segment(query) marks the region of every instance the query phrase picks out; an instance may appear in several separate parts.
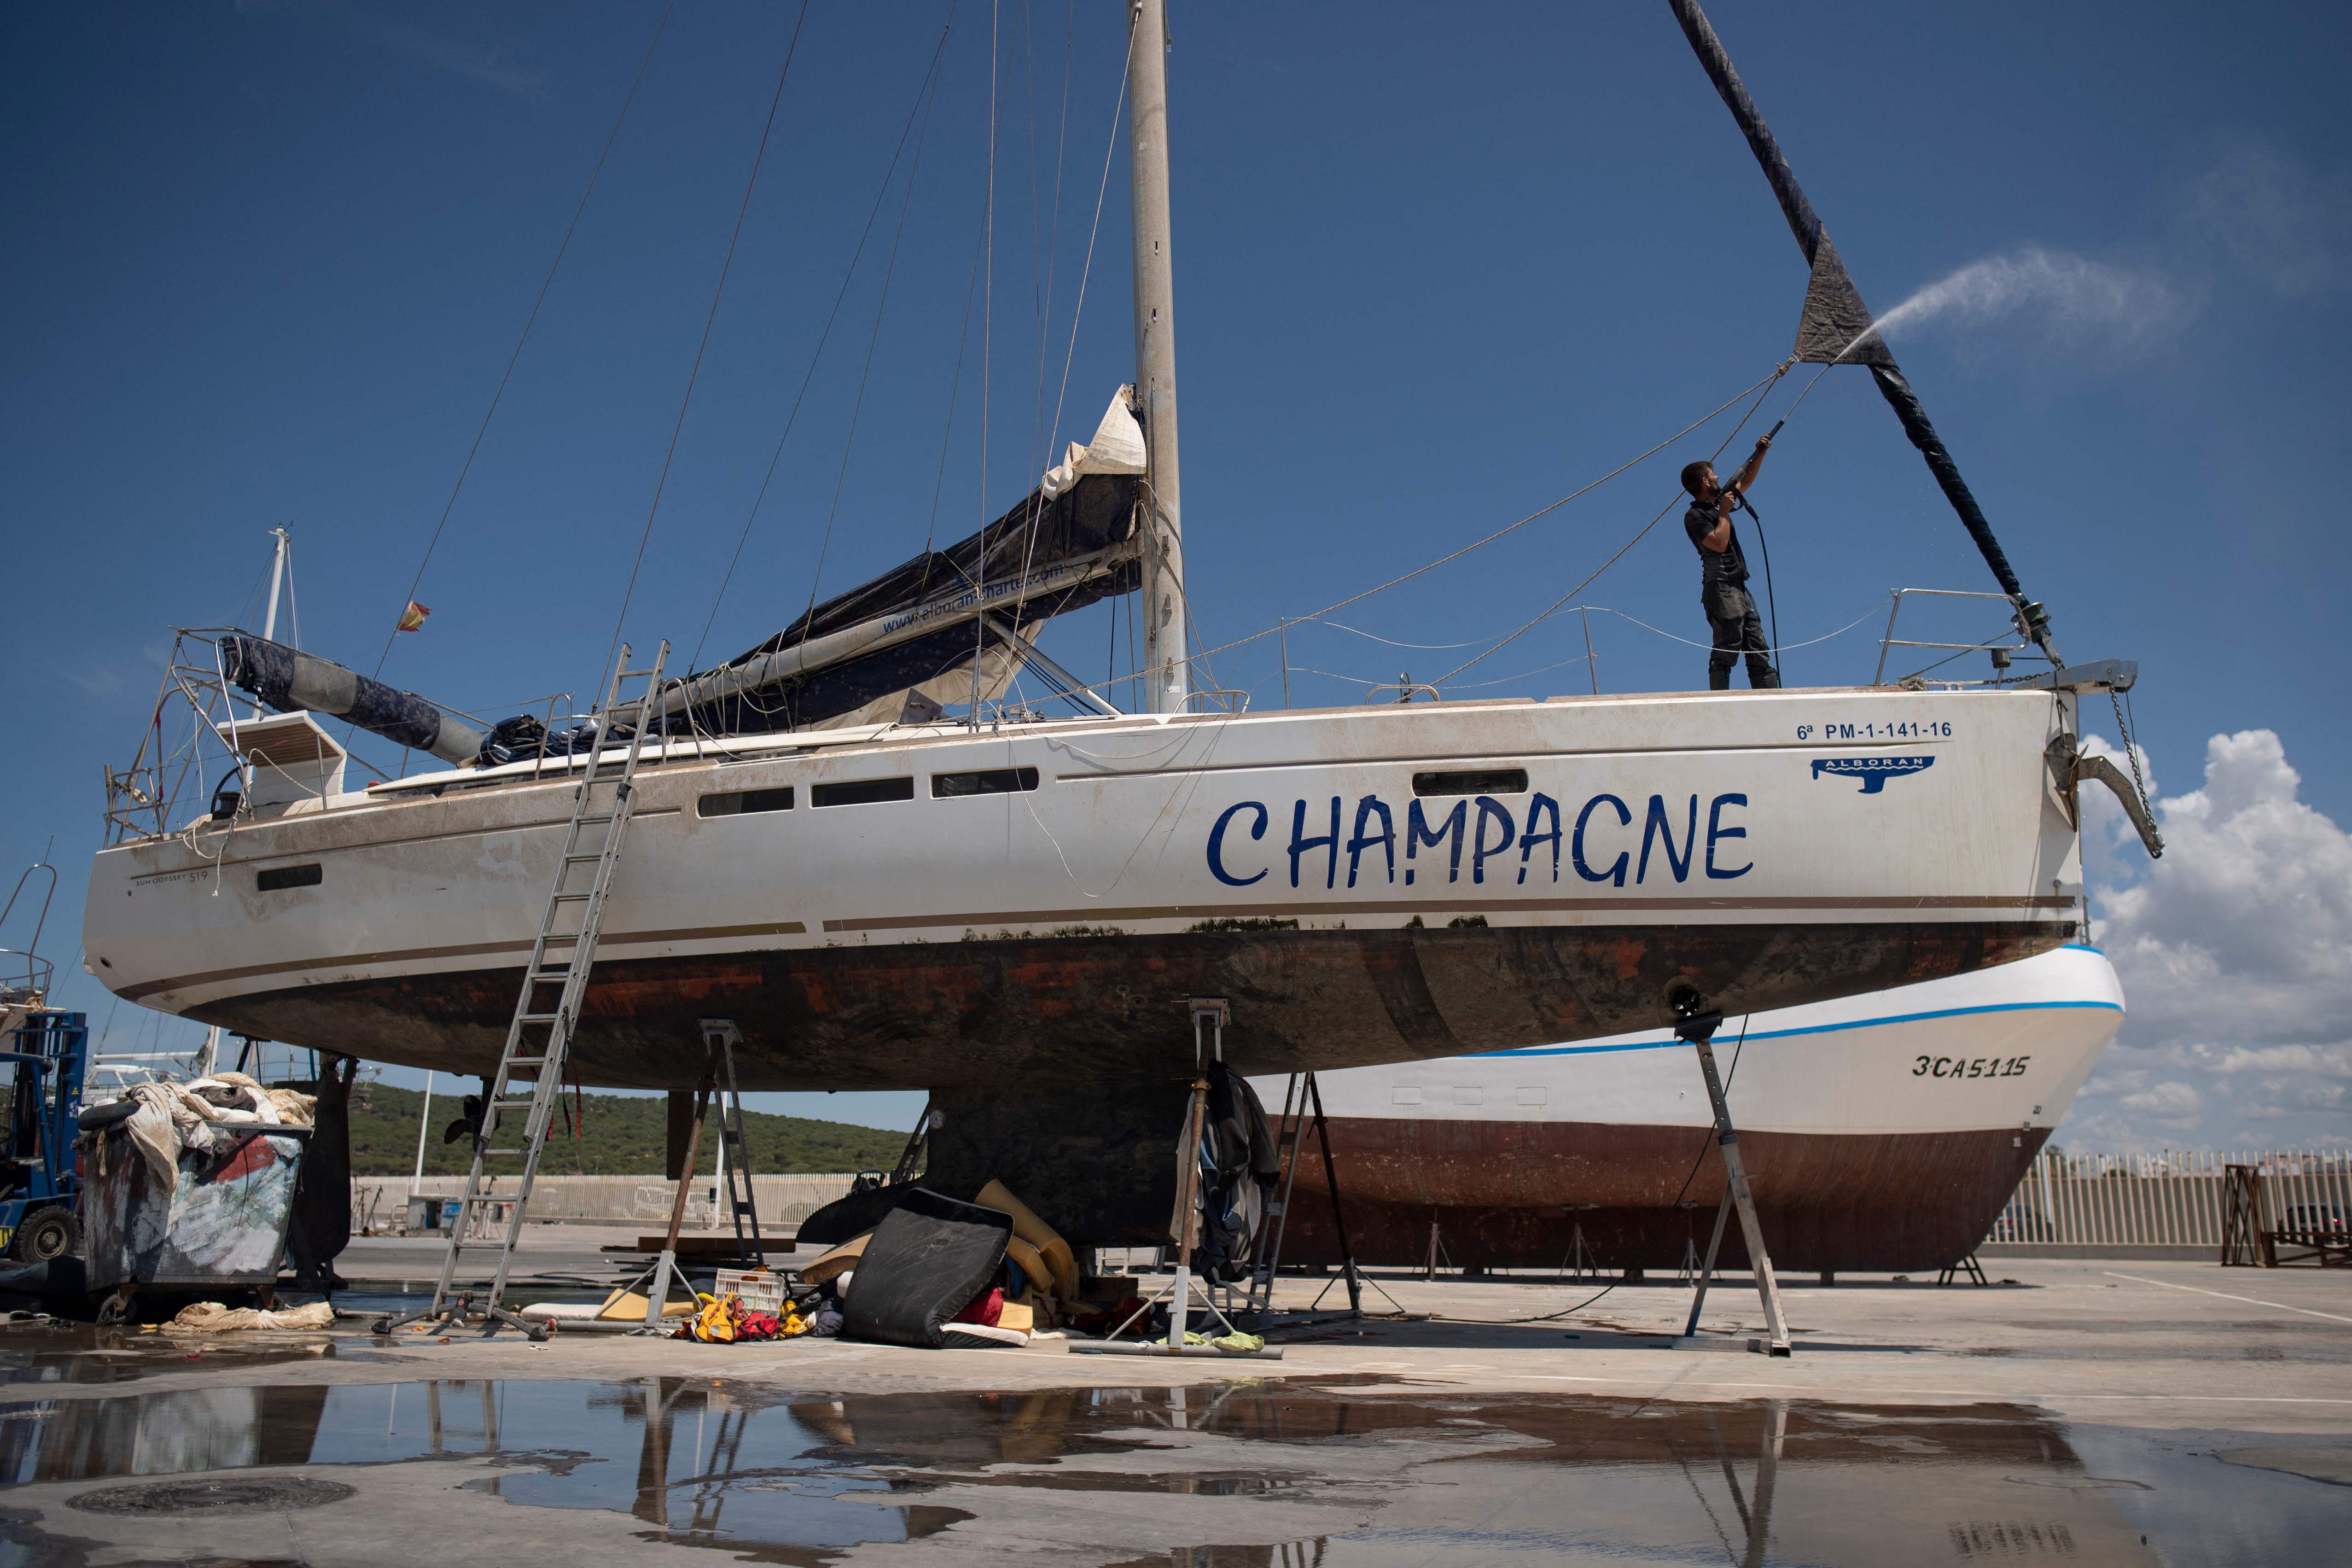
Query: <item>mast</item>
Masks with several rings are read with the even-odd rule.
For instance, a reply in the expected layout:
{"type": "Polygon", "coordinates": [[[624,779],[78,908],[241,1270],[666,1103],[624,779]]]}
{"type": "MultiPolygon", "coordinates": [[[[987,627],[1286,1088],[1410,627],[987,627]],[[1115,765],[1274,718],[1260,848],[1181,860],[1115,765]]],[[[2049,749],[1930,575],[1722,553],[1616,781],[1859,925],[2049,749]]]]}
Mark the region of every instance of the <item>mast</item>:
{"type": "Polygon", "coordinates": [[[287,570],[289,541],[287,528],[279,527],[270,531],[276,541],[263,636],[266,640],[275,640],[275,631],[281,593],[287,570]]]}
{"type": "MultiPolygon", "coordinates": [[[[1979,549],[1997,582],[2016,605],[2021,627],[2058,664],[2042,606],[2030,601],[1977,501],[1908,382],[1879,339],[1868,362],[1873,379],[1979,549]]],[[[1815,266],[1827,241],[1824,226],[1803,193],[1778,143],[1744,86],[1697,0],[1667,0],[1682,29],[1757,158],[1810,267],[1815,266]]]]}
{"type": "MultiPolygon", "coordinates": [[[[270,531],[275,542],[263,636],[264,642],[274,641],[281,592],[285,582],[289,563],[289,540],[288,530],[282,526],[270,531]]],[[[265,716],[265,709],[257,699],[251,706],[250,717],[257,721],[265,716]]]]}
{"type": "Polygon", "coordinates": [[[1154,713],[1183,712],[1188,705],[1187,620],[1181,527],[1176,383],[1170,226],[1164,58],[1168,46],[1162,0],[1127,0],[1130,24],[1128,89],[1131,168],[1137,410],[1146,437],[1147,466],[1143,494],[1151,521],[1144,542],[1145,708],[1154,713]]]}

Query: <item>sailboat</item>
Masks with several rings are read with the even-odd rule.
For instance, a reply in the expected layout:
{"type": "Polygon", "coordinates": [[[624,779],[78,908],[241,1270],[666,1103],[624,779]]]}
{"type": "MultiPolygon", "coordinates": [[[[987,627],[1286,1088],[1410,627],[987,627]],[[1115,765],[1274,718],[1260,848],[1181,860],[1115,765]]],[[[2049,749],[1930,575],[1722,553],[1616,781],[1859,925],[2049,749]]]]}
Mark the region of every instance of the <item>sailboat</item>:
{"type": "MultiPolygon", "coordinates": [[[[1318,1070],[1543,1046],[1665,1025],[1668,983],[1693,983],[1727,1012],[1761,1012],[1963,973],[2062,947],[2081,932],[2079,699],[2129,681],[2128,665],[2063,667],[2012,574],[2005,590],[2052,668],[2000,683],[1422,701],[1255,712],[1239,694],[1192,690],[1183,571],[1161,5],[1132,0],[1128,90],[1133,184],[1136,373],[1086,443],[983,531],[834,598],[719,669],[665,683],[648,710],[625,857],[615,867],[570,1064],[582,1083],[679,1089],[702,1075],[701,1019],[732,1019],[742,1089],[963,1089],[1162,1081],[1193,1068],[1192,998],[1224,1001],[1229,1058],[1254,1073],[1318,1070]],[[1144,711],[1123,713],[1036,648],[1046,618],[1129,593],[1142,612],[1144,711]],[[996,701],[1021,670],[1064,688],[1079,715],[1048,720],[996,701]]],[[[161,747],[110,778],[111,841],[94,858],[83,938],[89,971],[123,998],[243,1033],[446,1072],[483,1073],[498,1059],[585,766],[624,743],[612,710],[565,734],[520,720],[492,731],[317,657],[229,628],[184,637],[170,686],[200,710],[197,742],[234,752],[236,787],[183,808],[161,747]],[[452,764],[357,789],[327,720],[355,724],[452,764]],[[229,703],[238,693],[277,711],[256,721],[229,703]]],[[[1814,268],[1811,330],[1860,306],[1831,248],[1814,268]]]]}

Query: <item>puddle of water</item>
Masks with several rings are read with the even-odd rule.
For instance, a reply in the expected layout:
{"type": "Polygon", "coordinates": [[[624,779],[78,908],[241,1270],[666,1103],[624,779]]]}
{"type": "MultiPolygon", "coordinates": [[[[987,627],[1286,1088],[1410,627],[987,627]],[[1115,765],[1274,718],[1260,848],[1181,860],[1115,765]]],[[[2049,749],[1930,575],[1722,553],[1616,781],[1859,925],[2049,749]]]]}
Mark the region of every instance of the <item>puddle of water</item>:
{"type": "Polygon", "coordinates": [[[2352,1442],[2238,1432],[2151,1432],[2058,1424],[2031,1406],[1851,1407],[1815,1402],[1675,1405],[1594,1396],[1367,1394],[1342,1379],[1245,1382],[1183,1389],[1076,1388],[1003,1394],[918,1393],[832,1398],[725,1379],[662,1377],[619,1383],[521,1380],[154,1391],[0,1404],[0,1485],[194,1475],[220,1484],[285,1466],[359,1489],[341,1508],[365,1508],[371,1467],[443,1462],[465,1467],[452,1482],[520,1508],[622,1516],[643,1540],[720,1548],[751,1560],[816,1565],[862,1542],[911,1541],[950,1531],[982,1545],[1034,1516],[1048,1491],[1053,1516],[1094,1531],[1073,1560],[1272,1568],[1547,1557],[1861,1564],[2058,1559],[2079,1563],[2326,1561],[2340,1535],[2341,1473],[2352,1442]]]}
{"type": "MultiPolygon", "coordinates": [[[[352,1355],[327,1334],[286,1334],[264,1342],[241,1334],[231,1338],[141,1331],[137,1327],[101,1327],[89,1324],[58,1321],[47,1324],[0,1327],[0,1384],[111,1384],[173,1371],[256,1367],[352,1355]]],[[[356,1359],[378,1360],[362,1350],[356,1359]]]]}

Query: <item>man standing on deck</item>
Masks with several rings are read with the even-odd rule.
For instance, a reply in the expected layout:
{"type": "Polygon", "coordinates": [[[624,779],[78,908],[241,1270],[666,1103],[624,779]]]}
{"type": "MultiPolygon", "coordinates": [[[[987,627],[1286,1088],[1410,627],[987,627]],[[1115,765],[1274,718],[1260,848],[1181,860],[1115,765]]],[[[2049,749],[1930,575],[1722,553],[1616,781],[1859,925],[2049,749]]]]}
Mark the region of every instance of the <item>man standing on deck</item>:
{"type": "Polygon", "coordinates": [[[1729,689],[1732,667],[1744,653],[1751,688],[1778,689],[1780,684],[1755,603],[1747,587],[1748,568],[1730,518],[1741,497],[1754,482],[1772,437],[1763,437],[1741,470],[1727,486],[1719,481],[1710,461],[1687,464],[1682,471],[1683,487],[1695,498],[1685,515],[1685,530],[1702,562],[1702,605],[1711,629],[1712,647],[1708,668],[1710,689],[1729,689]]]}

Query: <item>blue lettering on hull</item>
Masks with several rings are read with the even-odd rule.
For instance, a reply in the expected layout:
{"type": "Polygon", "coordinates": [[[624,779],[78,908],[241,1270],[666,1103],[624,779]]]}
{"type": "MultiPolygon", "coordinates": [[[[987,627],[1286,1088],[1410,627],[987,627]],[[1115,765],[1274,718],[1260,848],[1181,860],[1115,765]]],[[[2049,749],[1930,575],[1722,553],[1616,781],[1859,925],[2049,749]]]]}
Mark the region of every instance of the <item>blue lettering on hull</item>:
{"type": "MultiPolygon", "coordinates": [[[[1404,886],[1462,882],[1486,887],[1490,877],[1525,886],[1531,876],[1559,884],[1563,847],[1575,879],[1619,888],[1689,881],[1696,868],[1708,879],[1730,880],[1748,874],[1754,862],[1730,866],[1728,841],[1748,839],[1748,827],[1727,815],[1748,808],[1747,794],[1649,795],[1642,816],[1616,794],[1598,793],[1581,803],[1571,817],[1561,802],[1537,791],[1518,820],[1508,803],[1492,796],[1461,797],[1434,817],[1420,797],[1404,803],[1402,832],[1395,809],[1372,794],[1359,797],[1351,809],[1341,795],[1294,799],[1288,839],[1245,853],[1234,835],[1236,827],[1252,842],[1264,840],[1276,817],[1267,802],[1242,801],[1226,807],[1214,820],[1206,843],[1206,866],[1217,881],[1228,887],[1253,887],[1286,864],[1289,887],[1340,888],[1343,862],[1345,889],[1404,886]]],[[[1874,776],[1864,793],[1875,793],[1883,782],[1874,776]]]]}

